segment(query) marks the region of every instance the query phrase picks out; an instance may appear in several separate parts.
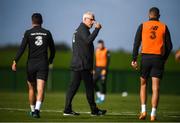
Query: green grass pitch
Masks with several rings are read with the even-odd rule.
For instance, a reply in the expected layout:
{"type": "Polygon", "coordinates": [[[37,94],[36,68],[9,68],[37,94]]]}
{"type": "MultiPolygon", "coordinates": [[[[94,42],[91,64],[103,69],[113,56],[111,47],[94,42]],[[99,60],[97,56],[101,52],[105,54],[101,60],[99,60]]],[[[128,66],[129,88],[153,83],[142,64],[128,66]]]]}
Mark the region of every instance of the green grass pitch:
{"type": "MultiPolygon", "coordinates": [[[[129,121],[127,122],[135,121],[140,122],[140,120],[138,120],[137,116],[139,112],[139,96],[135,94],[130,94],[126,97],[122,97],[121,94],[108,94],[106,100],[104,104],[98,105],[100,108],[107,109],[107,115],[103,116],[94,117],[89,114],[90,110],[84,93],[77,93],[73,101],[73,104],[74,110],[81,113],[81,115],[76,117],[63,116],[62,113],[64,105],[65,94],[61,92],[47,92],[45,96],[45,101],[42,107],[41,117],[42,118],[38,119],[31,118],[28,114],[29,109],[27,93],[20,92],[16,93],[8,92],[0,92],[0,120],[1,122],[6,121],[10,121],[10,122],[14,121],[18,122],[19,121],[23,122],[27,121],[34,122],[42,122],[40,121],[49,122],[55,122],[53,121],[60,122],[96,122],[116,122],[125,121],[123,122],[129,121]]],[[[158,116],[157,122],[164,121],[169,121],[167,122],[173,121],[180,122],[180,96],[178,95],[161,95],[157,114],[158,116]]],[[[146,120],[144,121],[149,121],[150,105],[150,97],[152,96],[149,96],[148,101],[148,116],[146,120]]]]}

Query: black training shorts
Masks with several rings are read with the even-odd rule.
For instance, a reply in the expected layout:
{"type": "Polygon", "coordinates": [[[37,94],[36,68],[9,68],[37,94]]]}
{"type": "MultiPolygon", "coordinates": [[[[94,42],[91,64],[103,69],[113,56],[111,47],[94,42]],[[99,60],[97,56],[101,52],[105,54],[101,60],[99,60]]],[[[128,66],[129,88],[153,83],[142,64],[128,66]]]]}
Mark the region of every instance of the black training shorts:
{"type": "Polygon", "coordinates": [[[48,75],[48,61],[46,60],[29,60],[27,66],[27,80],[30,82],[36,82],[37,79],[41,79],[45,81],[47,81],[48,75]]]}
{"type": "Polygon", "coordinates": [[[150,56],[146,55],[148,56],[142,56],[141,64],[140,69],[140,73],[142,78],[146,79],[150,76],[151,77],[156,77],[161,79],[163,75],[164,69],[164,59],[163,61],[162,57],[154,57],[150,56]]]}
{"type": "MultiPolygon", "coordinates": [[[[101,73],[103,69],[104,70],[105,68],[106,72],[105,77],[106,78],[107,78],[107,74],[108,72],[106,68],[104,67],[96,67],[95,70],[95,74],[93,75],[93,79],[94,81],[103,80],[102,77],[101,73]]],[[[102,82],[106,81],[106,79],[105,80],[102,82]]]]}

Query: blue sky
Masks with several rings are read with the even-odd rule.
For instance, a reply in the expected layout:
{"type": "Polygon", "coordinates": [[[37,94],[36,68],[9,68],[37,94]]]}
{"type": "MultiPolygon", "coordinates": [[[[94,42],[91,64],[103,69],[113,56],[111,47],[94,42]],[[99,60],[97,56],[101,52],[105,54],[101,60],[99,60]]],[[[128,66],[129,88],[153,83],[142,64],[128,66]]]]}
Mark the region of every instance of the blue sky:
{"type": "Polygon", "coordinates": [[[31,28],[31,16],[33,12],[38,12],[42,13],[44,20],[43,26],[51,31],[53,36],[56,43],[63,41],[70,45],[71,45],[71,41],[73,32],[79,25],[82,20],[82,14],[87,11],[93,11],[96,16],[96,20],[102,23],[103,27],[98,36],[95,42],[99,39],[104,39],[107,47],[114,50],[119,49],[123,49],[131,51],[134,39],[134,36],[138,26],[144,21],[148,20],[148,12],[149,8],[155,6],[159,8],[161,12],[161,16],[160,20],[168,25],[169,29],[171,33],[172,41],[174,45],[174,50],[180,47],[180,9],[180,0],[0,0],[0,28],[1,26],[0,35],[0,45],[15,44],[20,44],[23,34],[25,30],[31,28]]]}

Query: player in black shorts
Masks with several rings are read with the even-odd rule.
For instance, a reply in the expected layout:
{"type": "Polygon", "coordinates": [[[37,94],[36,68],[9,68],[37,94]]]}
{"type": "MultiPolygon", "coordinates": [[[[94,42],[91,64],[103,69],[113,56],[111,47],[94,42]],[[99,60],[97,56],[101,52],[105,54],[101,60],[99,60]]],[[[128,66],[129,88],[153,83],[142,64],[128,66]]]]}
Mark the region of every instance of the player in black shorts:
{"type": "Polygon", "coordinates": [[[55,50],[54,41],[50,32],[50,31],[47,30],[41,27],[43,21],[42,17],[40,13],[34,13],[32,16],[32,28],[28,30],[24,33],[24,36],[22,42],[14,60],[13,59],[12,70],[16,72],[16,65],[24,52],[26,47],[28,46],[28,51],[27,70],[27,82],[29,89],[29,100],[31,111],[31,115],[36,118],[40,118],[40,108],[42,103],[44,99],[44,92],[45,82],[47,81],[48,73],[48,66],[53,63],[53,61],[55,54],[55,50]],[[49,60],[48,58],[48,47],[50,51],[49,60]],[[37,90],[37,95],[36,93],[37,90]]]}
{"type": "Polygon", "coordinates": [[[141,112],[139,118],[140,119],[145,119],[147,114],[146,111],[146,107],[147,93],[146,95],[147,81],[150,76],[152,79],[152,97],[151,102],[152,107],[150,119],[151,121],[155,121],[156,119],[156,110],[158,105],[159,95],[159,87],[160,81],[163,75],[165,63],[172,49],[172,44],[170,36],[170,33],[167,26],[159,20],[160,16],[159,8],[153,7],[149,10],[149,21],[147,21],[141,24],[138,29],[136,33],[133,51],[133,59],[131,63],[132,67],[136,69],[137,69],[138,66],[137,61],[138,51],[141,44],[141,54],[142,58],[141,62],[140,71],[141,76],[140,79],[140,94],[141,108],[141,112]]]}

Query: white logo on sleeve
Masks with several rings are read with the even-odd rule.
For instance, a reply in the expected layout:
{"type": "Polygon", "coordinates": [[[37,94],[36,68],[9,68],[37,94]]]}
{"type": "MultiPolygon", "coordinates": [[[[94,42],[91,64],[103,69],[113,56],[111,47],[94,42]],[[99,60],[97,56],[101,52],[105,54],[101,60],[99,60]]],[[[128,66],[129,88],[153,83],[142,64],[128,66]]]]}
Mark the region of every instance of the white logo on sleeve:
{"type": "Polygon", "coordinates": [[[41,46],[43,43],[42,36],[36,36],[35,39],[36,39],[35,44],[37,46],[41,46]]]}
{"type": "Polygon", "coordinates": [[[75,33],[78,31],[74,31],[76,32],[73,34],[72,42],[75,43],[75,33]]]}

